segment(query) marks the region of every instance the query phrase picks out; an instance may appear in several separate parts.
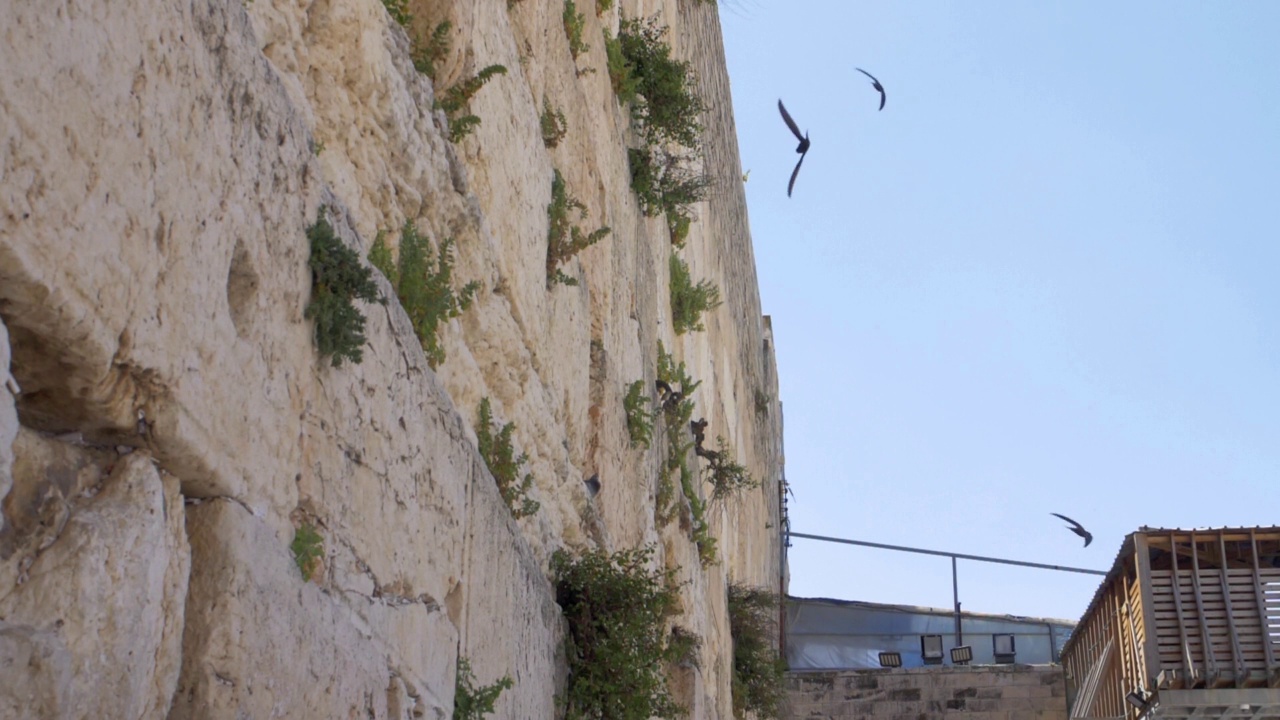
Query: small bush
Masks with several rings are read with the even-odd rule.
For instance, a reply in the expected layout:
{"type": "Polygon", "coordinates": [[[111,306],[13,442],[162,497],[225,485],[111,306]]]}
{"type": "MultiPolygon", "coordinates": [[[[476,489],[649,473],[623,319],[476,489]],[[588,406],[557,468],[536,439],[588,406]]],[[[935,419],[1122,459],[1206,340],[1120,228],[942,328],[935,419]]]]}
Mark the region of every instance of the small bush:
{"type": "Polygon", "coordinates": [[[758,388],[754,390],[754,405],[756,414],[763,419],[769,415],[770,402],[770,397],[764,392],[758,388]]]}
{"type": "Polygon", "coordinates": [[[691,159],[662,150],[630,148],[628,154],[632,190],[636,193],[642,212],[652,217],[665,213],[674,244],[681,246],[687,233],[691,216],[689,206],[704,199],[711,182],[709,177],[690,168],[691,159]]]}
{"type": "Polygon", "coordinates": [[[723,437],[717,436],[718,451],[714,453],[712,462],[704,469],[704,479],[712,485],[711,498],[713,502],[725,499],[741,491],[759,487],[759,482],[752,478],[745,467],[735,461],[732,449],[726,443],[723,437]]]}
{"type": "Polygon", "coordinates": [[[596,0],[596,13],[599,18],[605,12],[612,8],[614,0],[596,0]]]}
{"type": "Polygon", "coordinates": [[[686,641],[673,642],[665,628],[666,620],[677,611],[677,587],[674,580],[676,569],[661,571],[648,569],[655,548],[651,546],[609,554],[595,549],[574,560],[564,550],[556,550],[551,562],[558,602],[570,628],[565,647],[570,667],[566,719],[571,720],[647,720],[652,717],[675,719],[686,712],[672,699],[663,668],[667,663],[680,660],[690,652],[686,641]]]}
{"type": "Polygon", "coordinates": [[[363,356],[365,318],[353,304],[353,300],[360,299],[370,302],[381,302],[370,268],[361,264],[357,253],[344,245],[335,235],[322,210],[317,222],[305,231],[310,244],[309,266],[312,274],[312,297],[304,313],[305,318],[315,320],[315,340],[321,357],[331,357],[332,366],[340,366],[345,358],[359,364],[363,356]]]}
{"type": "Polygon", "coordinates": [[[434,369],[444,362],[446,356],[437,334],[440,323],[459,316],[470,307],[480,286],[476,280],[468,283],[456,294],[452,285],[453,258],[451,238],[441,242],[438,255],[432,256],[427,239],[419,234],[412,222],[406,221],[401,232],[398,262],[393,263],[383,234],[379,233],[369,253],[369,259],[390,281],[413,325],[429,364],[434,369]]]}
{"type": "Polygon", "coordinates": [[[316,564],[323,555],[323,538],[311,523],[303,523],[296,531],[290,548],[304,581],[310,581],[316,568],[316,564]]]}
{"type": "Polygon", "coordinates": [[[734,666],[731,685],[735,715],[742,717],[753,712],[757,718],[779,718],[784,696],[783,680],[786,666],[776,650],[777,596],[765,589],[731,584],[728,590],[728,612],[733,645],[734,666]]]}
{"type": "Polygon", "coordinates": [[[608,32],[604,30],[604,39],[608,71],[612,88],[620,103],[625,104],[635,102],[637,95],[638,82],[633,73],[632,68],[622,51],[621,39],[609,36],[608,32]]]}
{"type": "Polygon", "coordinates": [[[653,411],[649,407],[649,397],[645,389],[645,383],[643,379],[631,383],[624,399],[624,405],[627,421],[627,425],[631,447],[642,446],[649,449],[651,443],[653,411]]]}
{"type": "Polygon", "coordinates": [[[491,685],[479,687],[474,686],[475,679],[468,660],[459,656],[457,664],[457,676],[455,688],[455,698],[453,720],[480,720],[495,711],[495,704],[502,692],[515,686],[510,676],[505,676],[491,685]]]}
{"type": "Polygon", "coordinates": [[[670,296],[674,329],[677,334],[706,330],[701,321],[702,314],[717,307],[721,304],[719,289],[711,281],[703,280],[693,285],[687,264],[673,253],[670,257],[670,296]]]}
{"type": "Polygon", "coordinates": [[[556,148],[567,132],[567,123],[563,112],[553,109],[546,97],[544,95],[543,106],[543,112],[540,118],[540,125],[542,137],[547,148],[556,148]]]}
{"type": "Polygon", "coordinates": [[[516,426],[511,421],[500,427],[493,420],[490,403],[487,397],[481,400],[476,430],[480,454],[484,460],[513,516],[518,519],[534,514],[541,505],[528,496],[533,483],[532,473],[520,476],[523,466],[528,460],[527,454],[516,455],[511,441],[516,426]]]}
{"type": "Polygon", "coordinates": [[[659,341],[657,377],[659,384],[671,390],[662,400],[663,422],[667,453],[659,483],[655,512],[658,521],[664,524],[674,518],[675,510],[673,506],[675,485],[677,481],[690,510],[690,537],[698,547],[700,559],[704,566],[714,564],[717,556],[717,542],[705,517],[706,504],[699,496],[694,473],[688,462],[689,452],[694,449],[694,443],[685,440],[685,430],[689,425],[695,406],[691,396],[701,383],[690,378],[683,362],[677,364],[659,341]]]}
{"type": "Polygon", "coordinates": [[[583,35],[585,16],[578,12],[574,0],[565,0],[562,16],[562,20],[572,57],[576,60],[581,54],[589,51],[590,46],[583,41],[583,35]]]}
{"type": "Polygon", "coordinates": [[[476,76],[460,82],[446,90],[442,99],[438,101],[438,106],[445,111],[450,123],[450,142],[459,142],[479,125],[481,121],[479,117],[471,114],[458,114],[464,112],[471,98],[494,76],[507,74],[507,70],[504,65],[494,64],[482,69],[476,76]]]}
{"type": "Polygon", "coordinates": [[[552,200],[547,209],[549,220],[546,272],[548,281],[574,286],[578,284],[576,279],[566,275],[559,269],[560,265],[584,249],[593,245],[611,232],[609,227],[604,226],[586,235],[582,230],[571,222],[571,211],[577,210],[581,220],[586,218],[586,206],[568,194],[563,178],[557,169],[553,173],[552,200]]]}
{"type": "Polygon", "coordinates": [[[621,51],[636,80],[640,100],[632,103],[632,113],[648,143],[655,146],[670,142],[689,148],[695,148],[702,129],[700,117],[706,108],[693,90],[694,79],[690,63],[671,58],[671,47],[663,40],[667,28],[658,25],[655,20],[632,19],[621,23],[618,37],[621,43],[621,51]]]}

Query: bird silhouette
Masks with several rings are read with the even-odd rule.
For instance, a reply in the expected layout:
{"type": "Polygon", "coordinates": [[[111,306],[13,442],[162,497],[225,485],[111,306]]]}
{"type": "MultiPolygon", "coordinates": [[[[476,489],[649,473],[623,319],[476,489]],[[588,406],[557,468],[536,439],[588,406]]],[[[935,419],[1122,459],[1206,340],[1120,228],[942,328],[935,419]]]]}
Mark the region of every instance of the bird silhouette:
{"type": "Polygon", "coordinates": [[[810,146],[810,140],[807,133],[802,135],[797,125],[787,111],[780,98],[778,102],[778,107],[782,117],[789,128],[800,142],[795,151],[801,155],[791,175],[788,187],[788,197],[792,195],[792,190],[802,163],[807,152],[810,146]]]}
{"type": "Polygon", "coordinates": [[[854,68],[857,70],[867,76],[873,82],[873,86],[880,94],[880,101],[879,110],[883,110],[886,100],[886,93],[880,81],[873,76],[871,74],[860,68],[854,68]]]}
{"type": "Polygon", "coordinates": [[[1050,513],[1053,515],[1069,523],[1075,527],[1068,528],[1076,534],[1084,539],[1084,547],[1087,547],[1091,542],[1093,538],[1092,534],[1085,530],[1082,525],[1068,517],[1057,513],[1050,513]]]}

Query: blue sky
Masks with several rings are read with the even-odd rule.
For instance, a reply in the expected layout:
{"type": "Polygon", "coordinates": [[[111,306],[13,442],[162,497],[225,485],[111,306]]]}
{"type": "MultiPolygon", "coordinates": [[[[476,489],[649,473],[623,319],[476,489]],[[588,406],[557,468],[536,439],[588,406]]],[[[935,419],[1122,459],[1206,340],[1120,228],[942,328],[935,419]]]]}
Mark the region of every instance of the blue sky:
{"type": "MultiPolygon", "coordinates": [[[[773,320],[786,425],[787,476],[796,494],[790,514],[795,531],[1099,569],[1110,568],[1123,536],[1141,526],[1280,525],[1280,167],[1280,3],[890,2],[723,0],[721,10],[756,258],[764,310],[773,320]],[[775,110],[780,97],[813,143],[790,200],[785,194],[796,144],[775,110]],[[1088,549],[1049,512],[1075,517],[1097,536],[1088,549]],[[878,96],[855,66],[879,76],[889,95],[884,112],[877,112],[878,96]]],[[[790,554],[793,595],[950,606],[949,560],[796,540],[790,554]]],[[[960,562],[960,597],[967,610],[1078,618],[1097,586],[1098,578],[960,562]]]]}

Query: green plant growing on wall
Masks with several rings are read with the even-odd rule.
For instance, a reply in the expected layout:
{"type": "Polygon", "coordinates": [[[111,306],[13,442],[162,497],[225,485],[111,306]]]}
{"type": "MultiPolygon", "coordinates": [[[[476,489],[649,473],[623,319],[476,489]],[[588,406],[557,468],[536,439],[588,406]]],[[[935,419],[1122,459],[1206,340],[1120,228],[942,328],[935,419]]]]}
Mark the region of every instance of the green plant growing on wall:
{"type": "Polygon", "coordinates": [[[529,457],[524,453],[516,455],[511,441],[516,426],[511,421],[499,427],[493,419],[489,400],[486,396],[480,403],[476,430],[480,454],[484,460],[513,516],[518,519],[535,514],[541,505],[528,496],[533,484],[532,473],[520,474],[529,457]]]}
{"type": "Polygon", "coordinates": [[[548,148],[556,148],[567,132],[567,124],[566,119],[562,111],[554,109],[544,95],[543,104],[543,110],[540,120],[540,127],[544,145],[548,148]]]}
{"type": "Polygon", "coordinates": [[[613,5],[614,0],[596,0],[596,13],[598,17],[603,15],[603,13],[611,9],[613,5]]]}
{"type": "Polygon", "coordinates": [[[651,444],[653,412],[649,407],[650,403],[649,397],[645,390],[645,384],[643,379],[630,383],[627,393],[624,398],[624,407],[626,415],[628,432],[631,446],[649,448],[651,444]]]}
{"type": "Polygon", "coordinates": [[[717,436],[718,450],[712,454],[712,461],[703,470],[703,479],[712,485],[711,499],[713,502],[723,500],[741,491],[759,487],[759,482],[752,478],[745,467],[735,461],[732,448],[728,446],[723,437],[717,436]]]}
{"type": "Polygon", "coordinates": [[[587,211],[585,205],[568,194],[563,178],[556,169],[553,174],[552,200],[547,209],[549,221],[546,269],[548,281],[573,286],[578,284],[577,280],[564,274],[560,269],[560,265],[584,249],[591,246],[610,233],[610,227],[604,226],[586,234],[571,221],[571,212],[577,210],[580,219],[585,219],[587,211]]]}
{"type": "Polygon", "coordinates": [[[578,12],[574,0],[565,0],[562,16],[562,20],[572,57],[576,60],[580,55],[590,50],[590,46],[583,41],[583,35],[585,16],[578,12]]]}
{"type": "Polygon", "coordinates": [[[735,716],[745,717],[747,713],[754,713],[757,718],[778,718],[785,692],[783,683],[786,666],[775,648],[778,597],[768,590],[732,583],[728,590],[727,604],[733,647],[734,664],[731,684],[735,716]]]}
{"type": "Polygon", "coordinates": [[[456,294],[452,285],[453,262],[451,238],[440,242],[438,254],[433,255],[427,239],[418,233],[412,222],[406,221],[401,231],[398,261],[393,263],[383,233],[379,233],[369,253],[369,259],[391,282],[412,324],[430,365],[435,368],[445,361],[446,354],[438,336],[438,328],[440,323],[459,316],[470,307],[480,287],[476,280],[468,283],[456,294]]]}
{"type": "Polygon", "coordinates": [[[458,142],[473,131],[481,122],[478,116],[465,113],[471,98],[494,76],[507,74],[507,70],[504,65],[494,64],[481,69],[477,75],[456,84],[445,91],[442,99],[437,100],[438,107],[444,111],[449,119],[450,129],[449,136],[451,142],[458,142]]]}
{"type": "Polygon", "coordinates": [[[706,330],[701,321],[702,314],[717,307],[721,304],[719,289],[712,282],[705,280],[693,284],[687,264],[674,253],[670,256],[670,297],[674,330],[677,334],[706,330]]]}
{"type": "Polygon", "coordinates": [[[687,235],[692,217],[691,205],[704,199],[711,182],[709,176],[689,169],[690,158],[669,152],[663,149],[641,148],[632,148],[627,151],[632,186],[642,211],[650,217],[665,214],[673,244],[681,248],[687,235]]]}
{"type": "Polygon", "coordinates": [[[700,118],[705,109],[703,102],[693,89],[695,81],[690,63],[672,58],[670,45],[663,39],[667,30],[653,19],[630,19],[621,24],[618,36],[621,43],[621,51],[637,83],[636,88],[641,97],[631,103],[632,116],[649,144],[657,146],[670,142],[690,149],[695,148],[702,129],[700,118]]]}
{"type": "Polygon", "coordinates": [[[424,44],[415,37],[411,37],[412,51],[412,59],[416,70],[435,81],[439,64],[446,58],[451,47],[451,42],[449,36],[452,26],[451,22],[446,20],[438,24],[433,30],[429,39],[424,44]]]}
{"type": "Polygon", "coordinates": [[[486,716],[495,712],[495,704],[502,692],[513,687],[514,683],[510,676],[505,676],[491,685],[475,687],[475,679],[469,661],[459,655],[457,663],[457,677],[455,687],[455,696],[453,720],[481,720],[486,716]]]}
{"type": "Polygon", "coordinates": [[[290,548],[304,581],[310,581],[315,570],[317,563],[323,554],[323,538],[312,524],[305,521],[295,532],[290,548]]]}
{"type": "Polygon", "coordinates": [[[408,11],[408,0],[382,0],[383,5],[393,19],[401,26],[408,31],[414,17],[408,11]]]}
{"type": "Polygon", "coordinates": [[[353,300],[360,299],[369,302],[381,302],[370,268],[361,264],[357,253],[344,245],[336,236],[322,210],[318,219],[306,232],[310,245],[309,265],[312,276],[312,295],[303,317],[315,320],[315,339],[321,358],[330,357],[333,366],[339,367],[345,359],[359,364],[363,357],[365,317],[353,304],[353,300]]]}
{"type": "Polygon", "coordinates": [[[689,452],[694,449],[694,443],[685,439],[694,408],[692,394],[702,383],[691,379],[683,362],[677,364],[659,341],[657,374],[658,386],[666,389],[660,399],[667,453],[660,478],[656,500],[655,517],[664,525],[676,516],[673,504],[676,481],[690,508],[690,538],[698,545],[700,559],[703,565],[715,564],[717,555],[716,548],[717,542],[705,517],[706,503],[699,497],[695,475],[688,462],[689,452]]]}
{"type": "Polygon", "coordinates": [[[635,77],[632,68],[622,50],[622,43],[619,38],[611,37],[606,29],[603,33],[608,71],[612,88],[620,103],[624,105],[636,101],[638,81],[635,77]]]}
{"type": "Polygon", "coordinates": [[[676,613],[678,588],[674,578],[677,570],[649,570],[654,550],[652,546],[609,554],[599,550],[590,550],[575,560],[563,550],[557,550],[550,561],[558,600],[569,628],[565,647],[570,669],[566,701],[566,720],[647,720],[652,717],[674,719],[685,712],[672,698],[663,669],[665,664],[679,660],[690,651],[686,642],[672,643],[665,621],[676,613]]]}
{"type": "Polygon", "coordinates": [[[754,391],[754,405],[756,414],[763,419],[769,415],[770,397],[762,390],[757,387],[754,391]]]}

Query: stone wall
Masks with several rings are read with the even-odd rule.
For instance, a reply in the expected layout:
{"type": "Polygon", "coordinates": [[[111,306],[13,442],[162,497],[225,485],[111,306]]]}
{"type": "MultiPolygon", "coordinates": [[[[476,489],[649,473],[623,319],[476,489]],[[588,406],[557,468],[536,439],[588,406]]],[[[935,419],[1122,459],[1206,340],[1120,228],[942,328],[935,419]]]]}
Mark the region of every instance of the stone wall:
{"type": "Polygon", "coordinates": [[[793,719],[854,720],[931,720],[935,718],[965,717],[975,720],[1068,720],[1064,676],[1061,666],[1001,665],[964,667],[943,666],[900,670],[871,670],[789,673],[787,677],[788,717],[793,719]]]}
{"type": "Polygon", "coordinates": [[[582,1],[590,52],[570,57],[558,2],[409,0],[418,34],[450,20],[452,49],[436,76],[441,89],[493,62],[508,67],[470,102],[483,123],[461,143],[450,142],[435,83],[412,67],[409,37],[378,0],[188,0],[168,4],[67,0],[0,5],[0,433],[0,718],[448,717],[453,703],[456,660],[466,656],[480,684],[512,676],[494,717],[550,718],[564,685],[563,624],[546,571],[552,551],[657,545],[657,562],[680,571],[683,626],[702,637],[698,668],[681,678],[679,699],[699,718],[730,718],[732,649],[724,604],[728,582],[777,587],[781,421],[772,344],[761,313],[741,183],[731,109],[715,7],[679,0],[626,0],[599,17],[582,1]],[[675,336],[670,323],[666,222],[641,214],[629,186],[626,146],[636,138],[609,85],[600,33],[627,17],[657,15],[671,25],[674,50],[694,62],[707,106],[706,169],[718,182],[681,251],[695,275],[721,286],[726,303],[705,318],[707,331],[675,336]],[[334,367],[317,357],[305,309],[310,292],[306,230],[323,210],[345,244],[365,254],[378,233],[412,221],[432,243],[456,242],[455,280],[481,283],[474,307],[440,328],[447,361],[432,369],[386,280],[376,278],[387,304],[363,304],[368,342],[362,363],[334,367]],[[659,341],[703,383],[693,397],[710,437],[723,436],[762,487],[710,508],[720,562],[704,567],[682,523],[654,520],[662,446],[631,448],[621,399],[632,380],[653,387],[659,341]],[[485,396],[527,456],[539,512],[514,521],[475,449],[474,419],[485,396]],[[552,168],[589,210],[584,227],[610,226],[610,236],[563,267],[580,285],[548,287],[544,271],[552,168]],[[317,575],[305,582],[289,551],[301,524],[313,524],[325,541],[317,575]],[[555,150],[544,147],[538,121],[544,98],[567,116],[569,134],[555,150]],[[582,481],[594,474],[602,485],[593,497],[582,481]]]}

